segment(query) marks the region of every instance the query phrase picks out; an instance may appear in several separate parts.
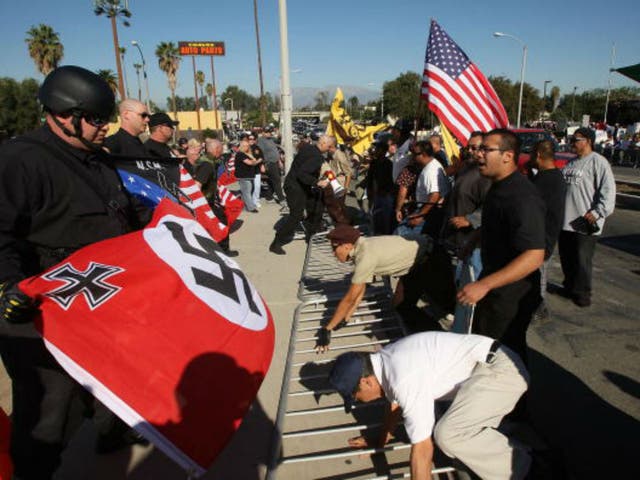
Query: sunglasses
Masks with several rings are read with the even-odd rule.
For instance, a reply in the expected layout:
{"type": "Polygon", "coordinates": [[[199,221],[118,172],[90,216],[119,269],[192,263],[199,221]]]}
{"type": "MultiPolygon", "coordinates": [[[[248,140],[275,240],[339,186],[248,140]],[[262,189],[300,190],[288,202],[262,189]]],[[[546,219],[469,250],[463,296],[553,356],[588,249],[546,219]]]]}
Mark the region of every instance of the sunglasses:
{"type": "Polygon", "coordinates": [[[574,137],[569,141],[572,143],[574,143],[582,141],[586,141],[588,139],[581,137],[574,137]]]}
{"type": "Polygon", "coordinates": [[[109,123],[109,119],[107,119],[101,118],[97,116],[86,115],[82,118],[90,125],[97,128],[100,128],[104,126],[109,123]]]}
{"type": "Polygon", "coordinates": [[[468,149],[471,151],[479,151],[481,150],[481,146],[475,146],[473,145],[468,147],[468,149]]]}
{"type": "Polygon", "coordinates": [[[146,112],[141,113],[139,112],[133,112],[138,115],[142,118],[145,119],[150,118],[150,114],[146,112]]]}

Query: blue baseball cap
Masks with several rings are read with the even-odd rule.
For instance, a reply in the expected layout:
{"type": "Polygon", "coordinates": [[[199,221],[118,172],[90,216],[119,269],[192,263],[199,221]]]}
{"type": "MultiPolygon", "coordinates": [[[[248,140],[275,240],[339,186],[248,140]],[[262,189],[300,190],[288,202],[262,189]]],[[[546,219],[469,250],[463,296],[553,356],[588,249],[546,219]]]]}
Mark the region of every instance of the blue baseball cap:
{"type": "Polygon", "coordinates": [[[329,376],[329,382],[338,392],[344,400],[345,412],[349,413],[352,408],[354,400],[353,395],[358,386],[364,370],[364,361],[363,354],[356,352],[347,352],[338,356],[335,361],[329,376]]]}

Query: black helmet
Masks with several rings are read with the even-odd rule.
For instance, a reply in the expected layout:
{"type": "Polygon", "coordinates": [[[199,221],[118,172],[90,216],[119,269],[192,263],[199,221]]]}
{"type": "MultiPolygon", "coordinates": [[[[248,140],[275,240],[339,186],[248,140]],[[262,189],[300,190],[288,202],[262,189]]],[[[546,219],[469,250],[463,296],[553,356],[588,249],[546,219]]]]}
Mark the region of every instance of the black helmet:
{"type": "Polygon", "coordinates": [[[108,84],[98,75],[81,67],[73,66],[63,66],[52,71],[45,79],[38,93],[39,100],[45,109],[53,113],[63,113],[67,112],[87,114],[104,119],[110,118],[114,111],[115,105],[115,96],[108,84]]]}

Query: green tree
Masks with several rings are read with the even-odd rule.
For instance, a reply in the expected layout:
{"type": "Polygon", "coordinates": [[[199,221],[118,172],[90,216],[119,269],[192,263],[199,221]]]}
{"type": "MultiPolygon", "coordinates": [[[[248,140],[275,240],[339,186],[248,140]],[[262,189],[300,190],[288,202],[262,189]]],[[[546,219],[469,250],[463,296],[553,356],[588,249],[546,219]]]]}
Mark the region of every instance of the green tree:
{"type": "Polygon", "coordinates": [[[121,0],[94,0],[94,13],[98,16],[104,15],[110,19],[112,30],[113,41],[115,53],[118,78],[118,89],[121,99],[125,99],[125,92],[123,80],[123,73],[120,55],[120,49],[117,29],[116,18],[121,17],[124,27],[131,25],[127,19],[131,17],[131,12],[125,6],[121,0]]]}
{"type": "MultiPolygon", "coordinates": [[[[409,71],[400,75],[395,79],[384,83],[383,88],[383,93],[385,105],[385,112],[395,117],[412,119],[418,117],[419,120],[424,121],[427,115],[427,111],[424,101],[420,99],[420,90],[422,82],[422,78],[419,74],[409,71]]],[[[379,116],[380,108],[380,101],[375,101],[377,117],[379,116]]]]}
{"type": "MultiPolygon", "coordinates": [[[[176,103],[176,99],[175,92],[177,84],[177,72],[182,58],[179,54],[178,47],[172,42],[162,42],[156,47],[155,54],[158,59],[159,68],[167,75],[169,86],[171,93],[171,104],[173,108],[174,118],[177,118],[178,105],[176,103]]],[[[190,110],[195,110],[195,104],[194,107],[190,110]]]]}
{"type": "Polygon", "coordinates": [[[329,91],[319,91],[315,96],[315,101],[314,110],[324,111],[330,109],[329,98],[329,91]]]}
{"type": "Polygon", "coordinates": [[[113,70],[109,69],[101,69],[96,71],[97,75],[107,82],[112,91],[116,94],[118,87],[118,80],[117,76],[113,70]]]}
{"type": "MultiPolygon", "coordinates": [[[[205,73],[200,70],[196,72],[196,81],[200,88],[200,99],[204,99],[204,95],[203,88],[205,81],[205,73]]],[[[203,106],[202,102],[200,106],[204,108],[204,104],[203,106]]]]}
{"type": "Polygon", "coordinates": [[[29,55],[34,61],[38,70],[45,76],[57,67],[64,54],[64,48],[61,42],[58,33],[54,31],[52,27],[45,24],[41,24],[37,27],[33,26],[27,32],[27,37],[25,40],[28,46],[29,55]]]}
{"type": "Polygon", "coordinates": [[[359,100],[357,96],[351,96],[347,101],[350,116],[354,119],[358,118],[359,116],[359,100]]]}
{"type": "Polygon", "coordinates": [[[151,100],[149,100],[150,108],[151,111],[155,113],[166,113],[166,110],[159,107],[151,100]]]}
{"type": "Polygon", "coordinates": [[[18,83],[13,78],[0,78],[0,137],[10,137],[27,132],[36,128],[39,124],[41,119],[40,108],[37,101],[38,83],[35,79],[26,79],[18,83]]]}
{"type": "Polygon", "coordinates": [[[229,102],[227,102],[227,99],[232,99],[233,105],[233,109],[247,112],[259,108],[258,99],[239,87],[235,85],[229,85],[224,91],[221,96],[223,102],[225,102],[225,108],[230,108],[229,102]]]}

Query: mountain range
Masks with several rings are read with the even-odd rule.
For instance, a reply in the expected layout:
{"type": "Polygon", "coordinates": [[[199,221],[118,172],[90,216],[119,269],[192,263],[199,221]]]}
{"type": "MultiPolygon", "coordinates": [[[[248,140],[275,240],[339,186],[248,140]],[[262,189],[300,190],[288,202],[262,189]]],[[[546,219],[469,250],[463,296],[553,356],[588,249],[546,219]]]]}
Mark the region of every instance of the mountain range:
{"type": "MultiPolygon", "coordinates": [[[[293,108],[295,109],[307,106],[313,106],[316,102],[315,98],[318,93],[322,91],[328,92],[328,98],[329,104],[333,99],[339,86],[342,90],[346,101],[351,97],[356,96],[359,100],[360,104],[365,104],[371,101],[377,100],[380,96],[381,92],[369,88],[356,86],[342,85],[329,85],[321,88],[315,87],[292,87],[293,108]]],[[[270,93],[275,97],[279,95],[279,91],[274,91],[270,93]]]]}

